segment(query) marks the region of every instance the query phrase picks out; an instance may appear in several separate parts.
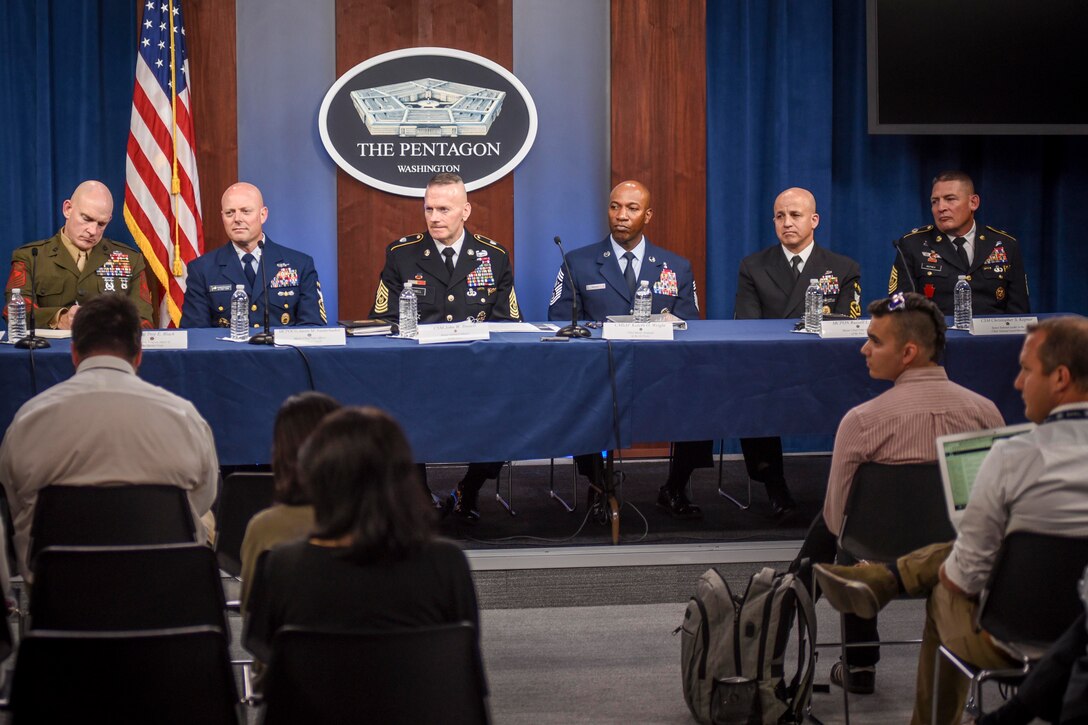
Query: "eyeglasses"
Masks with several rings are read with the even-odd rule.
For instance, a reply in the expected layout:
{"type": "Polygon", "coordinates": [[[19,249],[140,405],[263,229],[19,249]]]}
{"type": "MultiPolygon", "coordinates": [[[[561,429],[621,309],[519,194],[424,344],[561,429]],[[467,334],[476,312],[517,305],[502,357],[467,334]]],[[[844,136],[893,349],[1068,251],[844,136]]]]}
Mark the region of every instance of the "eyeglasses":
{"type": "Polygon", "coordinates": [[[901,292],[897,292],[889,297],[887,304],[888,310],[889,312],[899,311],[905,309],[905,295],[901,292]]]}

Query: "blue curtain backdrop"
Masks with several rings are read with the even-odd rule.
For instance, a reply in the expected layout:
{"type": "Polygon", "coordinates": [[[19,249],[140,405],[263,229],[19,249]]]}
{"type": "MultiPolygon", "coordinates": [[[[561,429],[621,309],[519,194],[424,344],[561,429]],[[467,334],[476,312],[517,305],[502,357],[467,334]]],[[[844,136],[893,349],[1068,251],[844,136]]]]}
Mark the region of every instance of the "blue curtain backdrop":
{"type": "MultiPolygon", "coordinates": [[[[1017,236],[1023,246],[1033,310],[1088,313],[1088,245],[1079,239],[1077,220],[1088,204],[1088,138],[1073,136],[868,136],[864,2],[852,0],[709,0],[707,9],[708,71],[708,318],[732,318],[739,260],[746,255],[777,242],[772,223],[773,198],[785,187],[802,186],[814,191],[821,216],[816,242],[856,259],[861,264],[864,301],[885,295],[893,254],[891,241],[912,228],[932,222],[928,200],[932,176],[945,168],[962,168],[973,176],[982,201],[978,219],[1017,236]]],[[[971,83],[970,61],[949,56],[948,74],[933,83],[971,83]]],[[[946,52],[936,35],[919,40],[919,52],[946,52]]],[[[1000,113],[1002,98],[993,98],[994,113],[1000,113]]]]}
{"type": "Polygon", "coordinates": [[[0,125],[0,230],[0,256],[5,280],[12,249],[28,242],[52,236],[63,224],[60,206],[80,181],[93,177],[106,183],[115,197],[115,212],[105,235],[131,244],[121,213],[124,192],[125,154],[132,96],[137,20],[135,0],[7,0],[0,4],[0,125]]]}

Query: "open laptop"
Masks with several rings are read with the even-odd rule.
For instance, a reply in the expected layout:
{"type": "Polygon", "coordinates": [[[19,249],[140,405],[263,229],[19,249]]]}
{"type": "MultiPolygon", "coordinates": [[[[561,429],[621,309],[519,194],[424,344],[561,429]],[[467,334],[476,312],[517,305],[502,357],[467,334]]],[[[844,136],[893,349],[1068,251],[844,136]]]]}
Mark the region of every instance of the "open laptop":
{"type": "Polygon", "coordinates": [[[1012,426],[941,436],[936,439],[937,456],[950,520],[954,527],[958,528],[980,466],[996,441],[1012,437],[1033,429],[1035,424],[1027,423],[1012,426]]]}

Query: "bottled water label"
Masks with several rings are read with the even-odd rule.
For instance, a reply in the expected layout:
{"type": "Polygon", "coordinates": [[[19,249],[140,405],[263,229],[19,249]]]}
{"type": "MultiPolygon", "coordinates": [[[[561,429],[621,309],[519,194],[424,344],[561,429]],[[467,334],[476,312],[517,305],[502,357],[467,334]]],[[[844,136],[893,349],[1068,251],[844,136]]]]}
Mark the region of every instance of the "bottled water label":
{"type": "Polygon", "coordinates": [[[820,333],[821,329],[824,299],[823,293],[820,287],[817,279],[811,279],[805,295],[805,312],[804,314],[805,332],[810,333],[820,333]]]}
{"type": "Polygon", "coordinates": [[[249,300],[243,285],[238,284],[231,298],[231,339],[235,341],[244,341],[249,339],[249,300]]]}
{"type": "Polygon", "coordinates": [[[635,322],[648,322],[650,318],[652,310],[652,293],[649,287],[649,281],[642,280],[635,294],[633,314],[635,322]]]}
{"type": "Polygon", "coordinates": [[[13,343],[27,337],[27,329],[26,318],[27,310],[25,301],[22,295],[21,288],[13,288],[11,299],[8,305],[8,341],[13,343]]]}

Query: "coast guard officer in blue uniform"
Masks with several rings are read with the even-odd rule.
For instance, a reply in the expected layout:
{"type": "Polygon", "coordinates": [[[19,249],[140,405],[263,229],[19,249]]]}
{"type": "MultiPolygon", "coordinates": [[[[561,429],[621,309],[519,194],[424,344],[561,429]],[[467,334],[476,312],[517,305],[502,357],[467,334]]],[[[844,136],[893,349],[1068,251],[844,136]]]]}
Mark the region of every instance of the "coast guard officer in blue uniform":
{"type": "MultiPolygon", "coordinates": [[[[567,262],[577,285],[580,319],[603,321],[610,315],[626,315],[632,312],[635,291],[642,280],[648,281],[653,293],[652,314],[668,312],[682,319],[699,319],[699,310],[695,283],[689,261],[651,243],[642,232],[653,216],[650,191],[638,181],[629,180],[619,184],[611,191],[608,209],[610,236],[598,243],[574,250],[567,255],[567,262]]],[[[675,517],[697,517],[702,511],[689,500],[685,489],[694,468],[712,466],[712,441],[677,442],[668,480],[660,489],[657,505],[675,517]]],[[[560,268],[549,306],[549,319],[555,321],[571,320],[572,291],[560,268]]],[[[603,476],[599,454],[575,456],[579,471],[598,486],[603,476]]],[[[597,504],[595,488],[590,487],[590,508],[597,504]]]]}
{"type": "Polygon", "coordinates": [[[232,244],[222,246],[188,263],[187,286],[180,327],[230,327],[230,303],[237,284],[242,284],[250,299],[250,325],[254,328],[263,328],[264,310],[264,293],[268,294],[269,322],[271,326],[324,325],[327,320],[319,279],[311,257],[273,242],[263,234],[263,224],[269,215],[260,190],[252,184],[241,182],[230,186],[222,197],[222,214],[225,231],[232,244]],[[263,254],[266,283],[262,286],[260,263],[263,254]],[[258,244],[264,240],[263,250],[258,244]]]}

